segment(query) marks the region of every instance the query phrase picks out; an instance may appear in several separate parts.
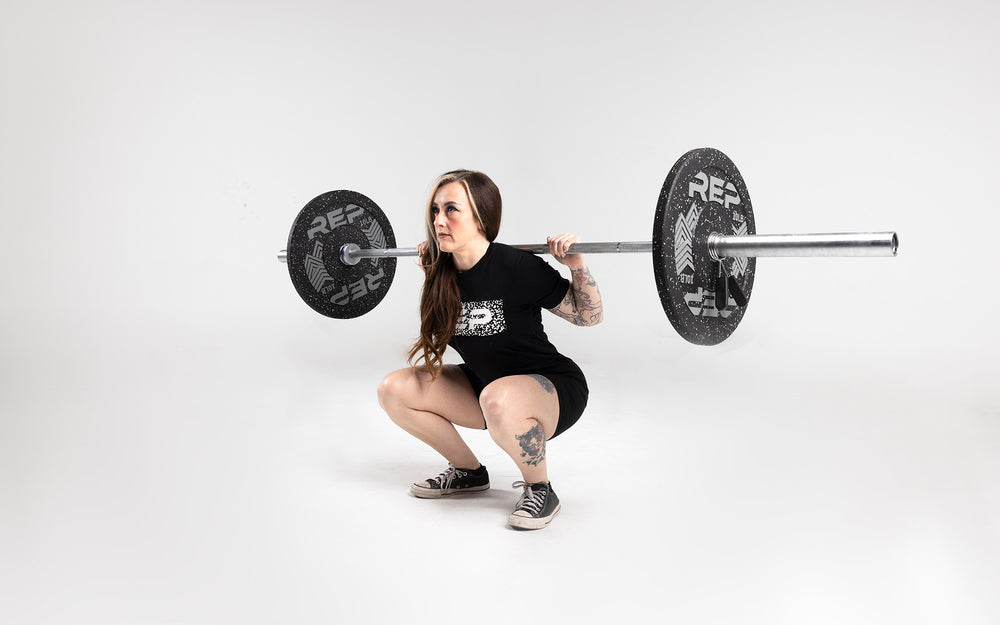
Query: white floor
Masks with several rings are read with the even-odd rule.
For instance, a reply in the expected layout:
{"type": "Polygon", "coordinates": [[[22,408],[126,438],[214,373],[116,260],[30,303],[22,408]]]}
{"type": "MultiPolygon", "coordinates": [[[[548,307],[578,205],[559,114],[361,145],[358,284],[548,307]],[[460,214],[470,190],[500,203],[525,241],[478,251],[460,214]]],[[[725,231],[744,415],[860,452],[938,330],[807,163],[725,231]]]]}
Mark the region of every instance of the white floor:
{"type": "Polygon", "coordinates": [[[995,404],[957,404],[950,395],[903,388],[888,370],[876,381],[866,366],[836,378],[820,365],[812,378],[797,373],[797,365],[766,359],[749,368],[744,361],[764,354],[750,337],[768,328],[760,323],[733,347],[693,348],[675,337],[666,356],[635,355],[626,361],[579,357],[592,376],[593,400],[584,420],[549,447],[552,478],[565,508],[548,530],[516,532],[504,524],[516,498],[514,466],[481,431],[468,437],[491,472],[493,489],[480,497],[429,502],[408,496],[407,482],[436,473],[444,464],[380,415],[372,391],[390,356],[376,357],[346,368],[328,340],[306,346],[291,332],[252,339],[251,327],[165,327],[159,339],[133,325],[108,323],[86,337],[52,329],[51,355],[42,350],[13,377],[3,444],[2,609],[9,623],[369,623],[508,622],[534,615],[553,622],[818,623],[993,623],[1000,614],[998,430],[995,404]],[[41,370],[52,372],[51,393],[36,384],[41,370]]]}

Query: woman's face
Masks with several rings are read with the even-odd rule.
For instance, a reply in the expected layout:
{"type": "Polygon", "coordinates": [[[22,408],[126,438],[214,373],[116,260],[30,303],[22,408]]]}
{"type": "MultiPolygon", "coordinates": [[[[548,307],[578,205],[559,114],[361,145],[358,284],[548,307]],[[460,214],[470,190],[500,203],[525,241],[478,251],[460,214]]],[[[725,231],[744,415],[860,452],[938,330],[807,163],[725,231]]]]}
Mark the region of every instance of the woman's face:
{"type": "Polygon", "coordinates": [[[433,223],[440,251],[452,253],[464,251],[471,242],[479,243],[486,240],[473,211],[464,185],[458,182],[453,182],[441,186],[434,195],[431,207],[433,223]]]}

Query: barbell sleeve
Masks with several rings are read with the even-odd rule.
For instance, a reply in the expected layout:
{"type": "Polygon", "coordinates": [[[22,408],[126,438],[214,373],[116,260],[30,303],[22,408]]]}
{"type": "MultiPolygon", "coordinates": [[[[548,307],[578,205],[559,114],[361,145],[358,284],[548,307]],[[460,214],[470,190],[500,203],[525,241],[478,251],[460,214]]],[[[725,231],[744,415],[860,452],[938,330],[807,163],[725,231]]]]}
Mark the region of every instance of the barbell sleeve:
{"type": "Polygon", "coordinates": [[[860,233],[753,235],[728,236],[714,233],[709,235],[707,241],[709,254],[713,260],[737,257],[850,257],[896,256],[898,248],[898,235],[894,232],[868,232],[860,233]]]}
{"type": "MultiPolygon", "coordinates": [[[[795,234],[760,235],[732,235],[710,234],[707,239],[708,253],[714,260],[736,257],[875,257],[896,256],[898,248],[898,235],[894,232],[867,232],[861,233],[795,234]]],[[[582,242],[571,245],[567,253],[651,253],[653,242],[643,241],[624,242],[582,242]]],[[[353,244],[347,244],[340,249],[340,258],[345,264],[353,265],[363,258],[409,257],[418,255],[417,248],[361,248],[353,244]]],[[[537,254],[548,253],[548,244],[524,244],[511,247],[537,254]]],[[[287,263],[287,250],[281,250],[278,254],[278,261],[287,263]]]]}

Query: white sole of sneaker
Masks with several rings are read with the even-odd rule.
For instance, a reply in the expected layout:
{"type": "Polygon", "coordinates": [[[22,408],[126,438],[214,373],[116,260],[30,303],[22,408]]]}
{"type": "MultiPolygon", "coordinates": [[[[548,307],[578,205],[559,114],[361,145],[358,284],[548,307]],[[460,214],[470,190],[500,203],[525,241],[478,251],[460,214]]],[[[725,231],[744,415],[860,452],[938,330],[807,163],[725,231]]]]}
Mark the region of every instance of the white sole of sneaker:
{"type": "Polygon", "coordinates": [[[410,492],[415,496],[419,498],[439,498],[456,495],[467,494],[472,494],[485,491],[490,488],[490,484],[460,489],[439,489],[423,487],[413,483],[410,488],[410,492]]]}
{"type": "Polygon", "coordinates": [[[512,514],[509,518],[508,522],[510,526],[521,529],[542,529],[548,526],[551,521],[561,510],[561,503],[556,505],[556,509],[548,517],[540,518],[534,518],[521,516],[512,514]]]}

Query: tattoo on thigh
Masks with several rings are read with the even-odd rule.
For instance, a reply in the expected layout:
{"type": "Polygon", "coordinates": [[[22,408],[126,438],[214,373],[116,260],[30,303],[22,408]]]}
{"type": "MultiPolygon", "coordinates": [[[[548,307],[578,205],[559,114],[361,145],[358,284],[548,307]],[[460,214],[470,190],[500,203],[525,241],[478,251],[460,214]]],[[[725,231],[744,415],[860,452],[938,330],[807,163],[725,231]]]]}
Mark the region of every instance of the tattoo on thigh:
{"type": "Polygon", "coordinates": [[[541,375],[537,374],[530,374],[536,381],[538,381],[545,391],[550,394],[553,394],[555,391],[554,385],[545,377],[541,375]]]}
{"type": "Polygon", "coordinates": [[[530,466],[536,466],[545,459],[545,435],[540,425],[537,424],[523,434],[516,436],[522,450],[521,457],[526,458],[525,463],[530,466]]]}

